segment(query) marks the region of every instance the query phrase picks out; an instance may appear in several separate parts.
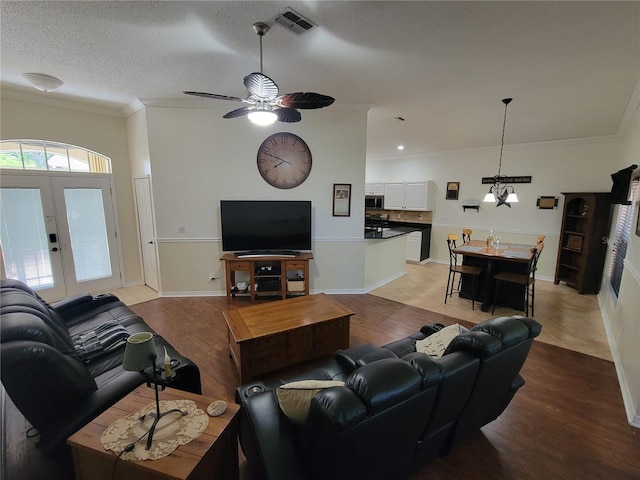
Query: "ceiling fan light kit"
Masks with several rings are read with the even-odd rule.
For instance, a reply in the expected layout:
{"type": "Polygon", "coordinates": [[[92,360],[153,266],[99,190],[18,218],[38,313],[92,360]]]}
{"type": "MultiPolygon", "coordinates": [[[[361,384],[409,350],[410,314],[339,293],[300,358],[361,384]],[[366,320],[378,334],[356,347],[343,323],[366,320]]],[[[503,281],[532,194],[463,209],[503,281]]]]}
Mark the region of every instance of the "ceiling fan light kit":
{"type": "Polygon", "coordinates": [[[506,122],[508,104],[514,99],[511,98],[505,98],[501,100],[505,104],[500,152],[499,165],[498,173],[494,178],[493,183],[483,200],[485,202],[497,203],[496,207],[503,205],[505,205],[511,208],[510,203],[517,203],[519,200],[513,186],[506,184],[506,176],[501,175],[501,170],[506,122]]]}
{"type": "Polygon", "coordinates": [[[23,73],[22,75],[31,85],[40,90],[46,93],[51,92],[56,90],[63,85],[63,81],[55,77],[49,75],[38,73],[23,73]]]}
{"type": "Polygon", "coordinates": [[[265,126],[273,124],[278,118],[276,114],[273,111],[257,109],[249,113],[248,116],[249,120],[253,123],[260,126],[265,126]]]}
{"type": "Polygon", "coordinates": [[[226,119],[233,118],[247,115],[254,124],[261,125],[269,125],[277,121],[288,123],[298,122],[302,119],[298,109],[315,109],[327,107],[334,102],[334,98],[329,96],[312,92],[298,92],[279,95],[279,89],[276,83],[269,77],[263,74],[262,38],[269,30],[269,26],[262,22],[253,23],[253,29],[260,39],[260,72],[254,72],[244,77],[244,84],[249,94],[246,98],[242,98],[204,92],[184,91],[185,94],[209,98],[248,103],[250,106],[238,108],[222,116],[226,119]]]}

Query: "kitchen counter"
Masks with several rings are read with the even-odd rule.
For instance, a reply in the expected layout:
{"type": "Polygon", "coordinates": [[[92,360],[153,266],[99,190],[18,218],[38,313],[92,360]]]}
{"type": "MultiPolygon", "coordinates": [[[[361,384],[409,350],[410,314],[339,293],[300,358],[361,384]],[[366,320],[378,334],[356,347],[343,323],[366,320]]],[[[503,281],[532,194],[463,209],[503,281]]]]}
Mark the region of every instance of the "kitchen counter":
{"type": "Polygon", "coordinates": [[[373,230],[365,229],[364,239],[387,239],[397,237],[403,235],[409,234],[409,233],[421,230],[420,228],[399,226],[392,227],[385,227],[380,230],[373,230]]]}

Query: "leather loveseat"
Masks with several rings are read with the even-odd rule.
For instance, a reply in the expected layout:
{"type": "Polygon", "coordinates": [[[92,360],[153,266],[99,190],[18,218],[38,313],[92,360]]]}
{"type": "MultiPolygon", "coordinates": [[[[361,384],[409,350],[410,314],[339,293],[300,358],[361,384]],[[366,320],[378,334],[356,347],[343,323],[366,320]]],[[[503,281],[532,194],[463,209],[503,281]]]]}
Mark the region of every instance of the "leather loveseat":
{"type": "MultiPolygon", "coordinates": [[[[155,333],[146,323],[114,295],[77,295],[51,305],[44,301],[29,286],[15,280],[2,280],[0,286],[0,326],[1,380],[7,393],[16,406],[39,434],[39,444],[46,454],[54,454],[65,446],[65,439],[147,380],[140,373],[122,370],[124,344],[128,335],[145,331],[155,333]]],[[[164,346],[172,360],[177,375],[171,387],[201,394],[200,374],[197,366],[177,352],[162,338],[156,335],[154,339],[160,361],[164,359],[164,346]]]]}
{"type": "Polygon", "coordinates": [[[302,425],[295,425],[281,410],[275,390],[284,382],[255,381],[236,389],[236,401],[241,405],[240,440],[246,459],[246,478],[277,480],[406,479],[438,456],[444,456],[456,445],[501,414],[524,382],[519,373],[535,337],[539,335],[542,326],[530,318],[515,316],[490,319],[455,337],[448,346],[442,357],[437,359],[416,351],[416,342],[440,330],[442,325],[427,325],[416,334],[381,347],[363,345],[338,352],[321,366],[286,381],[306,379],[345,381],[344,385],[322,389],[312,398],[306,419],[302,425]]]}

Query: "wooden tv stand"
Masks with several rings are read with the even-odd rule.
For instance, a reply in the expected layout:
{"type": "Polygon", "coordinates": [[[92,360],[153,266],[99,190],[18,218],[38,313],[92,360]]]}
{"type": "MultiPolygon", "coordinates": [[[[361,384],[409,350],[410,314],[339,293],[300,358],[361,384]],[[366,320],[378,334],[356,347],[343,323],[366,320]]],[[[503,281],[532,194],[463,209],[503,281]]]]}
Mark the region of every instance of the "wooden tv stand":
{"type": "Polygon", "coordinates": [[[312,253],[301,253],[294,256],[278,256],[272,255],[239,257],[232,253],[222,255],[221,260],[225,262],[227,303],[231,303],[233,298],[247,297],[253,303],[260,297],[276,297],[281,300],[294,296],[309,295],[309,262],[313,257],[312,253]],[[236,290],[236,272],[245,272],[247,287],[244,291],[236,290]],[[260,267],[265,267],[265,272],[259,272],[260,267]],[[287,279],[295,279],[288,284],[287,279]]]}

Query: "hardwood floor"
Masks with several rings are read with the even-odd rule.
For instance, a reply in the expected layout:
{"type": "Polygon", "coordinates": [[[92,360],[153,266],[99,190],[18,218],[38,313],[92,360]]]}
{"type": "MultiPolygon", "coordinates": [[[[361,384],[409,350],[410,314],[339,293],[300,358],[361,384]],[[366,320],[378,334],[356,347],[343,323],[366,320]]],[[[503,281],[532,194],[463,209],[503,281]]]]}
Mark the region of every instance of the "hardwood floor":
{"type": "MultiPolygon", "coordinates": [[[[442,480],[465,479],[504,480],[521,479],[588,480],[605,479],[628,480],[640,478],[640,431],[628,425],[613,363],[608,360],[570,350],[536,340],[522,371],[526,384],[517,394],[503,415],[453,450],[446,458],[438,459],[414,476],[413,480],[442,480]]],[[[161,298],[132,306],[159,334],[167,338],[177,349],[200,366],[204,395],[232,402],[239,379],[226,347],[227,332],[222,313],[228,307],[223,297],[161,298]]],[[[373,295],[334,295],[336,299],[357,313],[352,319],[350,340],[352,346],[365,343],[384,344],[417,331],[423,324],[437,322],[449,324],[459,321],[452,317],[373,295]]],[[[69,470],[56,471],[38,459],[38,451],[24,452],[24,441],[4,440],[7,457],[6,478],[69,480],[69,470]],[[20,452],[13,445],[22,445],[20,452]]],[[[7,404],[7,416],[13,425],[20,425],[19,414],[7,404]]],[[[287,370],[272,375],[277,378],[287,378],[287,370]]],[[[2,428],[11,435],[17,428],[2,428]]],[[[471,326],[471,322],[460,320],[464,325],[471,326]]]]}

